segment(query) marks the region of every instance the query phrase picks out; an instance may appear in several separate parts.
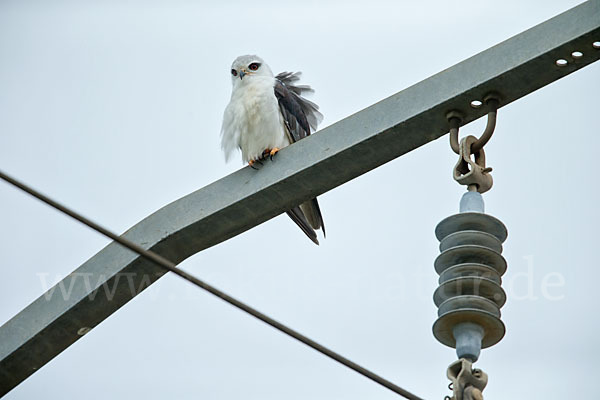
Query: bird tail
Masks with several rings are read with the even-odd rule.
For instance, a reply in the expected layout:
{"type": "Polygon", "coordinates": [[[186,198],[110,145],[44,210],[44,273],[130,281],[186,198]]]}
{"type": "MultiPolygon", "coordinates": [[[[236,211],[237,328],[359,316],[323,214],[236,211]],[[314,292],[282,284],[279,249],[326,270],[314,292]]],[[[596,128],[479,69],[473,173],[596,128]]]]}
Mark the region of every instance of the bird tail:
{"type": "Polygon", "coordinates": [[[316,198],[315,198],[303,203],[299,206],[293,208],[287,212],[288,215],[313,242],[319,246],[319,242],[315,230],[322,229],[325,238],[325,228],[319,205],[316,198]]]}
{"type": "Polygon", "coordinates": [[[326,237],[324,223],[318,202],[316,198],[314,198],[302,204],[299,207],[303,213],[307,220],[314,230],[322,229],[324,237],[326,237]]]}
{"type": "Polygon", "coordinates": [[[300,207],[295,207],[285,213],[295,222],[306,235],[312,241],[319,246],[319,241],[318,241],[316,233],[307,220],[305,216],[300,207]]]}

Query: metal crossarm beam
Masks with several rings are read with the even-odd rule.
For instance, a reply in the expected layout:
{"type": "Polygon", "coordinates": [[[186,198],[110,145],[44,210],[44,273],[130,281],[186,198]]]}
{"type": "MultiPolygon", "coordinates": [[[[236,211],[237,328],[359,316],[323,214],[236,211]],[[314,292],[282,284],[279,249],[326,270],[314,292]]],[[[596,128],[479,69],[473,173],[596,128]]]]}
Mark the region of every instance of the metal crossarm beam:
{"type": "MultiPolygon", "coordinates": [[[[464,116],[463,125],[487,113],[486,107],[475,109],[468,106],[472,100],[481,99],[490,92],[500,93],[500,106],[504,106],[599,59],[600,51],[592,45],[600,39],[600,0],[592,0],[576,7],[334,124],[280,152],[273,163],[268,162],[258,171],[245,168],[165,206],[124,233],[124,237],[177,263],[196,253],[245,231],[310,198],[315,197],[443,135],[448,131],[447,111],[460,110],[464,116]],[[568,60],[565,66],[556,65],[558,59],[568,60]],[[583,57],[571,57],[574,51],[583,52],[583,57]]],[[[0,328],[0,396],[5,394],[138,294],[164,274],[164,270],[115,243],[111,243],[0,328]]]]}

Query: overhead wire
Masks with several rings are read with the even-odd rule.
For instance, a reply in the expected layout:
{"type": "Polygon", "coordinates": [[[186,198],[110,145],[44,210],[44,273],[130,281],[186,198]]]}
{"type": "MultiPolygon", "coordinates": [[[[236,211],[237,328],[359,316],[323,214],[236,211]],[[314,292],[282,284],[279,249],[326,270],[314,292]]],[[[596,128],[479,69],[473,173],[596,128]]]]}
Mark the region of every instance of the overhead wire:
{"type": "Polygon", "coordinates": [[[424,400],[388,380],[363,367],[281,323],[211,285],[178,268],[176,264],[157,254],[140,246],[133,242],[118,235],[52,199],[14,178],[0,171],[0,178],[54,208],[95,230],[148,260],[218,297],[237,308],[251,315],[278,330],[288,335],[369,379],[410,400],[424,400]]]}

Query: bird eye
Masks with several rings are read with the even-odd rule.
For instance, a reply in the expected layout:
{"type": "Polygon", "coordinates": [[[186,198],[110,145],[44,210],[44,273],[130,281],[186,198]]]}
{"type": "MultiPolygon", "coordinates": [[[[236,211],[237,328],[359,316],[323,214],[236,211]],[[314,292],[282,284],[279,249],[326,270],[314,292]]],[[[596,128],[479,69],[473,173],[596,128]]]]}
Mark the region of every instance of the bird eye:
{"type": "Polygon", "coordinates": [[[237,71],[235,69],[231,69],[231,73],[234,77],[238,75],[237,71]]]}
{"type": "Polygon", "coordinates": [[[252,63],[249,65],[249,69],[253,71],[259,70],[257,69],[261,66],[260,65],[259,63],[252,63]]]}

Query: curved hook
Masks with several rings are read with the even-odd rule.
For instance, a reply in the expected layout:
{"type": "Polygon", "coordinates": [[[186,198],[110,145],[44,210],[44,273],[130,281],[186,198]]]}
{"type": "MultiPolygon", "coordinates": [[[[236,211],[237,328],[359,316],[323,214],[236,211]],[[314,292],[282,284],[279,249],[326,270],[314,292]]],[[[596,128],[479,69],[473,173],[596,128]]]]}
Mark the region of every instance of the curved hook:
{"type": "Polygon", "coordinates": [[[460,154],[459,149],[458,134],[460,122],[463,120],[458,112],[452,111],[447,116],[450,127],[450,145],[452,149],[456,154],[460,154]]]}
{"type": "MultiPolygon", "coordinates": [[[[499,104],[499,96],[493,94],[489,94],[483,99],[489,108],[487,123],[485,130],[478,140],[472,145],[471,149],[472,153],[475,153],[482,149],[485,144],[489,141],[495,129],[496,123],[497,111],[499,104]]],[[[457,154],[459,154],[459,145],[458,136],[459,126],[462,121],[462,114],[457,111],[452,111],[447,114],[447,118],[450,126],[450,145],[453,151],[457,154]]]]}
{"type": "Polygon", "coordinates": [[[473,153],[475,153],[482,149],[484,145],[488,142],[492,135],[495,129],[496,123],[497,112],[499,101],[497,97],[488,95],[485,101],[488,106],[489,106],[490,110],[488,113],[487,125],[483,133],[477,141],[472,145],[471,149],[473,153]]]}

